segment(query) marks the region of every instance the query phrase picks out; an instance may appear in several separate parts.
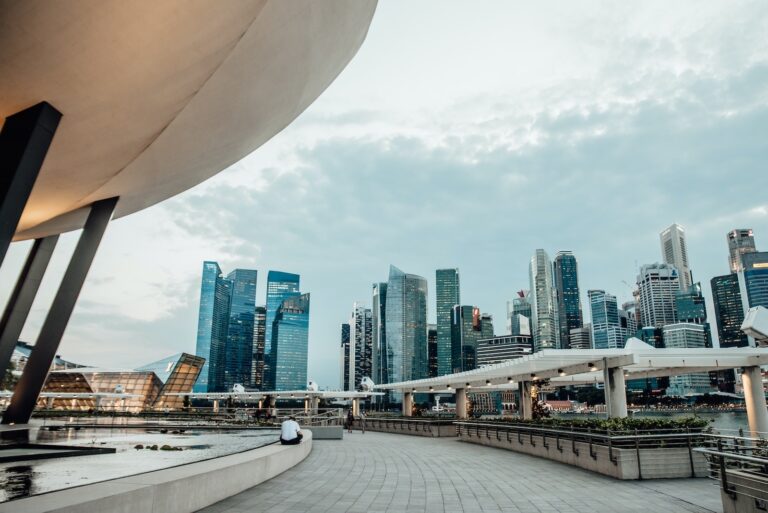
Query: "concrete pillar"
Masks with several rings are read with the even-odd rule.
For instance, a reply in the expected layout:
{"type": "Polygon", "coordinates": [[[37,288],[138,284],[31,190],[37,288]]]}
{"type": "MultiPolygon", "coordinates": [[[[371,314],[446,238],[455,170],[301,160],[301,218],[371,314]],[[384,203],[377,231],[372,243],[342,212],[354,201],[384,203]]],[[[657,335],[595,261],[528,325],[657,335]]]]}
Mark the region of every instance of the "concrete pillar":
{"type": "Polygon", "coordinates": [[[520,381],[518,386],[519,390],[519,418],[524,419],[531,419],[532,415],[531,382],[527,381],[520,381]]]}
{"type": "Polygon", "coordinates": [[[50,396],[46,398],[46,409],[50,410],[53,409],[54,401],[54,397],[50,396]]]}
{"type": "Polygon", "coordinates": [[[359,416],[360,412],[360,399],[355,397],[352,401],[352,411],[354,416],[359,416]]]}
{"type": "Polygon", "coordinates": [[[413,406],[413,394],[410,392],[403,392],[403,399],[402,406],[403,410],[402,412],[404,416],[408,417],[412,416],[413,406]]]}
{"type": "Polygon", "coordinates": [[[456,408],[456,417],[460,419],[466,419],[468,416],[468,403],[466,389],[464,388],[456,388],[455,398],[456,408]]]}
{"type": "Polygon", "coordinates": [[[304,400],[304,412],[305,414],[309,413],[309,400],[310,399],[306,398],[304,400]]]}
{"type": "Polygon", "coordinates": [[[319,410],[320,398],[316,396],[311,399],[312,405],[312,413],[314,414],[319,414],[319,410]]]}
{"type": "Polygon", "coordinates": [[[213,402],[213,411],[214,413],[218,413],[219,411],[219,401],[218,399],[214,399],[213,402]]]}
{"type": "Polygon", "coordinates": [[[759,436],[768,437],[768,410],[766,404],[765,396],[762,385],[762,376],[760,366],[751,366],[743,368],[742,379],[744,392],[745,404],[747,413],[749,428],[754,436],[759,436]]]}
{"type": "Polygon", "coordinates": [[[617,367],[615,368],[604,368],[604,391],[606,402],[606,409],[609,418],[623,418],[627,417],[626,389],[623,367],[617,367]]]}

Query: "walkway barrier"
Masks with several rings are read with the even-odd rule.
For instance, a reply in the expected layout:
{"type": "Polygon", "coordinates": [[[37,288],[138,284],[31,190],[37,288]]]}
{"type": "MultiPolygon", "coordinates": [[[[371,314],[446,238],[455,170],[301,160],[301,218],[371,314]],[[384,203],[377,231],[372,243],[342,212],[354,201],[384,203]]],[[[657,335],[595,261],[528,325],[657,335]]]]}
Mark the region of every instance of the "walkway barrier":
{"type": "Polygon", "coordinates": [[[702,448],[695,449],[696,452],[705,456],[710,464],[710,477],[719,480],[724,513],[755,513],[768,511],[768,442],[764,439],[737,437],[723,437],[718,439],[716,447],[712,449],[702,448]]]}
{"type": "MultiPolygon", "coordinates": [[[[374,417],[368,416],[365,420],[365,426],[366,430],[381,432],[405,434],[416,436],[435,437],[456,437],[456,428],[452,420],[416,419],[409,419],[393,417],[374,417]]],[[[353,429],[361,429],[361,421],[357,418],[353,429]]]]}
{"type": "Polygon", "coordinates": [[[707,435],[700,431],[671,430],[622,432],[572,428],[558,428],[526,424],[502,423],[456,422],[458,437],[463,441],[496,447],[550,459],[625,480],[662,478],[705,477],[710,474],[707,462],[703,455],[695,452],[694,448],[711,444],[707,435]]]}

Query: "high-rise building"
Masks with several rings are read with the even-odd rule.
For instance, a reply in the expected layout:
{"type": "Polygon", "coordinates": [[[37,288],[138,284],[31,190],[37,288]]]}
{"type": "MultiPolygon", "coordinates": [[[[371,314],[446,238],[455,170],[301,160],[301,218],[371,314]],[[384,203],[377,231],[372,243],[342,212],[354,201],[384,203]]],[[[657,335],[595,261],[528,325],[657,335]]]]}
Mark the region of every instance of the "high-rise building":
{"type": "Polygon", "coordinates": [[[592,344],[591,323],[586,323],[580,328],[575,328],[570,331],[570,349],[592,349],[593,345],[592,344]]]}
{"type": "Polygon", "coordinates": [[[341,323],[341,377],[340,381],[342,390],[347,391],[353,390],[350,386],[350,377],[351,373],[354,368],[353,359],[351,355],[350,334],[350,323],[341,323]]]}
{"type": "Polygon", "coordinates": [[[195,354],[205,359],[205,363],[193,388],[193,392],[200,393],[221,391],[224,386],[224,362],[227,334],[230,294],[230,282],[222,276],[220,267],[216,262],[206,261],[203,266],[196,346],[195,354]]]}
{"type": "Polygon", "coordinates": [[[273,358],[271,353],[273,344],[272,331],[277,311],[285,299],[300,296],[300,276],[296,274],[269,270],[267,281],[266,306],[266,327],[265,338],[266,342],[265,353],[265,374],[268,378],[266,385],[270,387],[274,387],[274,382],[270,380],[275,374],[272,365],[273,358]]]}
{"type": "Polygon", "coordinates": [[[593,347],[596,349],[612,349],[623,348],[626,341],[630,335],[627,327],[622,327],[619,314],[616,297],[601,290],[588,290],[588,296],[590,304],[592,324],[592,335],[593,347]]]}
{"type": "Polygon", "coordinates": [[[553,273],[549,257],[543,249],[537,249],[530,262],[529,274],[530,280],[530,300],[532,308],[532,328],[535,352],[545,349],[555,349],[559,347],[558,340],[558,318],[553,286],[553,273]]]}
{"type": "Polygon", "coordinates": [[[519,290],[517,296],[510,304],[508,301],[508,332],[512,335],[532,336],[531,323],[531,304],[529,300],[529,291],[525,290],[519,290]]]}
{"type": "Polygon", "coordinates": [[[359,390],[363,377],[372,377],[373,350],[372,341],[372,311],[357,303],[354,303],[351,317],[349,323],[349,339],[345,361],[349,368],[345,371],[347,380],[343,382],[343,390],[359,390]]]}
{"type": "Polygon", "coordinates": [[[424,378],[428,376],[427,333],[427,282],[425,278],[403,272],[395,266],[390,266],[389,280],[387,284],[385,321],[386,343],[384,361],[388,382],[396,382],[424,378]]]}
{"type": "Polygon", "coordinates": [[[479,307],[464,305],[455,305],[452,311],[451,327],[452,343],[452,358],[453,372],[460,372],[474,369],[477,365],[477,346],[480,339],[490,338],[494,337],[492,319],[489,314],[481,314],[479,307]]]}
{"type": "Polygon", "coordinates": [[[388,355],[388,351],[386,341],[386,307],[387,283],[373,283],[372,306],[372,344],[373,348],[372,379],[375,383],[388,383],[389,381],[387,372],[388,368],[387,362],[392,359],[392,355],[388,355]]]}
{"type": "Polygon", "coordinates": [[[266,340],[265,341],[266,325],[266,306],[258,306],[255,308],[254,321],[254,347],[252,367],[252,387],[258,390],[264,390],[264,359],[266,340]]]}
{"type": "Polygon", "coordinates": [[[438,349],[437,324],[428,324],[428,333],[427,337],[428,343],[428,377],[437,377],[439,368],[438,359],[438,349]]]}
{"type": "Polygon", "coordinates": [[[460,285],[458,269],[437,269],[436,274],[436,314],[438,375],[443,375],[451,373],[452,366],[451,353],[451,311],[454,306],[460,304],[460,285]]]}
{"type": "Polygon", "coordinates": [[[476,363],[478,368],[499,363],[531,354],[532,352],[531,336],[504,335],[488,338],[482,338],[477,341],[477,354],[476,363]]]}
{"type": "Polygon", "coordinates": [[[729,252],[729,266],[732,274],[743,270],[742,259],[743,254],[756,252],[756,247],[752,229],[735,229],[728,232],[727,237],[729,252]]]}
{"type": "Polygon", "coordinates": [[[712,342],[710,326],[707,320],[707,315],[705,299],[703,295],[700,283],[695,283],[686,290],[681,290],[676,293],[676,310],[678,323],[690,323],[702,325],[704,328],[706,336],[706,347],[712,347],[712,342]]]}
{"type": "Polygon", "coordinates": [[[555,258],[553,267],[555,292],[556,296],[559,328],[559,338],[560,348],[565,349],[570,348],[570,330],[582,327],[583,323],[582,311],[578,281],[578,267],[576,258],[571,251],[559,251],[555,258]]]}
{"type": "MultiPolygon", "coordinates": [[[[666,348],[702,348],[707,347],[708,339],[704,324],[681,322],[663,326],[664,343],[666,348]]],[[[708,393],[711,389],[709,373],[704,372],[670,377],[666,395],[682,396],[697,394],[708,393]]]]}
{"type": "Polygon", "coordinates": [[[681,225],[673,224],[668,228],[661,232],[660,236],[663,259],[664,263],[674,266],[677,270],[679,278],[678,287],[683,290],[689,288],[693,282],[692,276],[689,265],[685,235],[685,231],[681,225]]]}
{"type": "Polygon", "coordinates": [[[637,278],[637,285],[640,292],[641,327],[655,327],[660,328],[667,324],[671,324],[677,322],[675,303],[676,292],[680,289],[678,271],[672,264],[657,264],[643,265],[637,278]]]}
{"type": "Polygon", "coordinates": [[[740,330],[745,314],[739,283],[739,274],[729,274],[712,278],[710,282],[720,347],[744,347],[749,345],[748,337],[740,330]]]}
{"type": "Polygon", "coordinates": [[[254,321],[257,279],[257,271],[248,269],[235,269],[227,275],[227,279],[231,284],[230,290],[231,292],[224,363],[224,390],[231,390],[234,384],[250,385],[254,348],[254,321]]]}
{"type": "Polygon", "coordinates": [[[752,252],[743,254],[741,258],[743,269],[739,274],[739,281],[742,297],[742,301],[746,309],[762,306],[768,308],[768,252],[752,252]]]}
{"type": "Polygon", "coordinates": [[[278,308],[276,313],[272,331],[271,367],[273,390],[304,390],[307,384],[308,333],[310,308],[310,293],[286,298],[278,308]]]}

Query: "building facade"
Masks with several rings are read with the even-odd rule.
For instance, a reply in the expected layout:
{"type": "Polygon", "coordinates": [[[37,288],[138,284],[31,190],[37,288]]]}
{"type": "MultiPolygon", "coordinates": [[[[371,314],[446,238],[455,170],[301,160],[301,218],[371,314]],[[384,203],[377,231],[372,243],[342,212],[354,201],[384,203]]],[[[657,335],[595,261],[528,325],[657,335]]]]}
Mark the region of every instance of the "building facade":
{"type": "Polygon", "coordinates": [[[350,338],[350,323],[342,323],[340,327],[341,342],[340,346],[341,350],[341,378],[340,376],[341,389],[345,391],[351,391],[350,384],[351,380],[350,378],[351,372],[354,368],[353,359],[350,349],[351,349],[350,338]]]}
{"type": "Polygon", "coordinates": [[[266,341],[264,363],[267,389],[274,389],[275,383],[273,380],[275,374],[273,366],[273,357],[272,353],[273,345],[273,337],[272,332],[277,312],[284,300],[295,297],[300,296],[300,276],[296,274],[279,271],[275,271],[269,270],[267,281],[266,306],[266,324],[265,339],[266,341]]]}
{"type": "Polygon", "coordinates": [[[662,254],[664,263],[674,266],[678,273],[679,279],[678,284],[679,288],[684,290],[690,287],[693,282],[689,264],[684,228],[678,224],[674,224],[660,233],[660,237],[662,254]]]}
{"type": "Polygon", "coordinates": [[[585,323],[583,327],[572,329],[570,333],[570,349],[591,349],[593,348],[591,323],[585,323]]]}
{"type": "Polygon", "coordinates": [[[388,383],[389,381],[387,370],[388,366],[387,362],[391,360],[393,356],[388,351],[386,340],[386,307],[387,283],[381,282],[373,284],[372,291],[372,343],[373,347],[372,380],[376,383],[388,383]]]}
{"type": "Polygon", "coordinates": [[[733,229],[726,236],[729,252],[729,266],[732,274],[743,270],[742,259],[743,254],[757,252],[752,229],[733,229]]]}
{"type": "Polygon", "coordinates": [[[428,377],[437,377],[439,373],[438,343],[437,326],[436,324],[429,324],[428,327],[427,339],[428,343],[428,377]]]}
{"type": "Polygon", "coordinates": [[[451,313],[454,306],[460,304],[460,282],[458,269],[437,269],[436,274],[436,314],[438,375],[443,375],[451,373],[452,367],[451,326],[451,313]]]}
{"type": "Polygon", "coordinates": [[[510,304],[508,301],[508,334],[515,335],[532,336],[531,323],[531,319],[532,313],[531,304],[529,300],[529,291],[525,290],[519,290],[516,297],[510,304]]]}
{"type": "Polygon", "coordinates": [[[223,390],[231,390],[235,384],[250,386],[252,379],[251,373],[253,361],[255,330],[255,311],[257,276],[257,271],[248,269],[235,269],[227,275],[227,279],[230,283],[230,301],[224,362],[223,390]]]}
{"type": "Polygon", "coordinates": [[[373,353],[372,334],[372,310],[354,302],[351,317],[349,323],[349,339],[345,362],[348,367],[345,371],[345,381],[343,381],[343,389],[352,391],[360,389],[362,378],[367,377],[372,378],[373,353]]]}
{"type": "Polygon", "coordinates": [[[263,390],[265,385],[264,378],[264,360],[266,340],[266,306],[256,306],[254,314],[254,348],[252,366],[252,387],[258,390],[263,390]]]}
{"type": "Polygon", "coordinates": [[[215,392],[225,390],[224,375],[231,294],[231,282],[222,276],[220,268],[216,262],[205,261],[203,265],[196,348],[196,355],[206,360],[195,387],[195,392],[215,392]]]}
{"type": "Polygon", "coordinates": [[[643,265],[637,278],[637,284],[639,291],[641,321],[642,327],[655,327],[660,328],[667,324],[677,323],[675,299],[676,293],[680,288],[678,271],[672,264],[657,264],[643,265]]]}
{"type": "Polygon", "coordinates": [[[479,339],[490,338],[494,336],[491,316],[487,314],[482,314],[478,307],[465,305],[455,305],[452,311],[451,329],[452,345],[452,357],[453,373],[471,370],[477,367],[477,350],[479,339]]]}
{"type": "Polygon", "coordinates": [[[546,252],[542,249],[537,249],[530,262],[529,272],[530,284],[530,293],[532,330],[534,343],[534,351],[539,351],[545,349],[555,349],[559,347],[558,338],[559,333],[558,326],[558,317],[553,286],[553,276],[551,262],[546,252]]]}
{"type": "MultiPolygon", "coordinates": [[[[670,349],[683,348],[707,348],[708,340],[707,332],[702,324],[682,322],[663,326],[664,345],[670,349]]],[[[666,394],[676,396],[684,396],[708,393],[711,389],[709,372],[670,376],[666,394]]]]}
{"type": "Polygon", "coordinates": [[[588,296],[590,304],[592,323],[592,341],[594,349],[619,349],[623,347],[630,334],[626,327],[622,327],[619,314],[616,297],[601,290],[588,290],[588,296]]]}
{"type": "Polygon", "coordinates": [[[739,281],[739,276],[736,272],[728,275],[718,276],[711,279],[711,287],[715,317],[720,347],[744,347],[749,345],[748,337],[740,329],[745,313],[739,281]]]}
{"type": "Polygon", "coordinates": [[[477,347],[477,367],[492,365],[516,358],[528,355],[532,353],[532,341],[530,336],[510,335],[502,335],[489,338],[482,338],[478,340],[477,347]]]}
{"type": "Polygon", "coordinates": [[[286,390],[306,390],[307,382],[308,340],[310,305],[310,293],[285,298],[276,313],[272,331],[272,377],[271,381],[275,385],[270,389],[279,391],[286,390]]]}
{"type": "Polygon", "coordinates": [[[556,255],[553,265],[554,282],[558,316],[559,334],[559,348],[570,349],[570,330],[583,327],[583,319],[578,280],[578,267],[576,258],[571,251],[561,251],[556,255]]]}

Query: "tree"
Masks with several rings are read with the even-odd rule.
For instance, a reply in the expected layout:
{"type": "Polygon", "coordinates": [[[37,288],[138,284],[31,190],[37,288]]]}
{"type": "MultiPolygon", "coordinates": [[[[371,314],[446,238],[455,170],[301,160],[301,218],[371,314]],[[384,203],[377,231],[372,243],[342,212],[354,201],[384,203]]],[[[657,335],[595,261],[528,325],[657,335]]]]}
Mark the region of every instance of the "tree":
{"type": "Polygon", "coordinates": [[[10,361],[5,373],[0,382],[0,389],[10,391],[14,389],[18,381],[18,377],[14,373],[16,366],[14,362],[10,361]]]}

